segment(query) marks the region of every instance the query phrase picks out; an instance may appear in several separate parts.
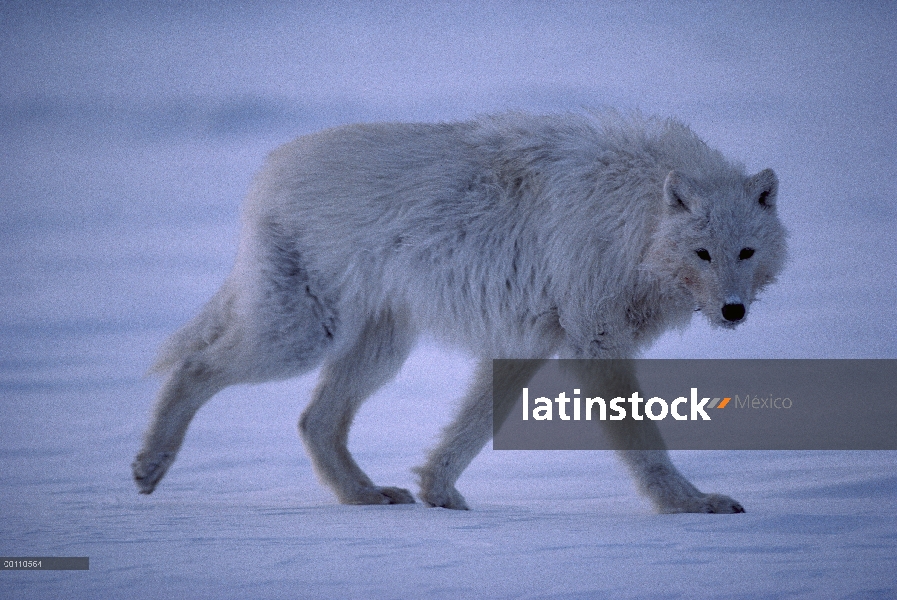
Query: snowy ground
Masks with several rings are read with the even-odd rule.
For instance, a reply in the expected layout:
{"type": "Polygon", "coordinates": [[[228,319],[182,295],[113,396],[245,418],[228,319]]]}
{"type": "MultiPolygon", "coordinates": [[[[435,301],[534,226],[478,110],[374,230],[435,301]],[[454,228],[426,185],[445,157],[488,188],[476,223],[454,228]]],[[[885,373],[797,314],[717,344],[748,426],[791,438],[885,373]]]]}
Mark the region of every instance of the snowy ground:
{"type": "MultiPolygon", "coordinates": [[[[0,556],[90,556],[87,572],[0,572],[0,596],[13,598],[540,597],[882,597],[897,597],[897,455],[892,452],[678,452],[673,458],[702,489],[732,494],[748,508],[745,515],[654,515],[611,454],[594,452],[483,452],[458,483],[474,510],[462,513],[421,507],[345,507],[317,484],[294,428],[315,378],[228,389],[202,409],[172,470],[152,497],[137,496],[129,472],[158,382],[141,377],[158,344],[216,290],[234,257],[239,204],[253,173],[273,145],[324,126],[363,119],[441,120],[512,108],[545,111],[606,104],[681,117],[713,145],[755,170],[770,166],[780,175],[782,216],[791,231],[791,264],[737,332],[716,332],[697,320],[687,332],[665,336],[648,357],[897,357],[895,238],[897,183],[897,10],[871,2],[814,6],[636,3],[614,6],[453,3],[426,10],[413,4],[244,8],[107,8],[89,3],[65,10],[33,4],[0,8],[0,339],[0,556]]],[[[397,379],[362,408],[350,443],[359,461],[378,483],[415,487],[411,472],[450,415],[472,363],[424,341],[397,379]]]]}

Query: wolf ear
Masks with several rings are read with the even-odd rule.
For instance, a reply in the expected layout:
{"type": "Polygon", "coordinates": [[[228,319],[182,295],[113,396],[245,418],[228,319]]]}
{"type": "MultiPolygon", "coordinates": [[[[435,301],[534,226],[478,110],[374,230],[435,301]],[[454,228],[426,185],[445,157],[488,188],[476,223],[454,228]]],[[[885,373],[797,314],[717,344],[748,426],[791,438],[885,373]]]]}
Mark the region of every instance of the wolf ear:
{"type": "Polygon", "coordinates": [[[698,204],[698,200],[693,193],[689,185],[684,176],[674,170],[669,173],[666,178],[664,184],[664,198],[668,207],[675,210],[683,210],[691,212],[697,208],[698,204]]]}
{"type": "Polygon", "coordinates": [[[765,169],[748,179],[746,183],[746,190],[750,199],[757,202],[764,208],[774,208],[776,204],[778,187],[778,179],[775,173],[772,169],[765,169]]]}

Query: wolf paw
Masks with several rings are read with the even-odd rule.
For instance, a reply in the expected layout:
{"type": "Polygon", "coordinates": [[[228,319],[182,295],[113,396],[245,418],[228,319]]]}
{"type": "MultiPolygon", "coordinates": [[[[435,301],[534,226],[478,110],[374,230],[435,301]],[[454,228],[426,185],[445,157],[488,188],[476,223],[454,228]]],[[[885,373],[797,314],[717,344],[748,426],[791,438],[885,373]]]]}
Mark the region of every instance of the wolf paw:
{"type": "Polygon", "coordinates": [[[745,513],[745,510],[741,504],[730,497],[720,494],[703,494],[705,495],[694,497],[690,497],[681,502],[671,506],[664,506],[660,507],[660,511],[664,513],[703,513],[726,514],[745,513]]]}
{"type": "Polygon", "coordinates": [[[132,464],[132,471],[135,482],[140,494],[150,494],[164,475],[174,459],[174,453],[170,452],[161,452],[153,453],[141,452],[137,456],[132,464]]]}
{"type": "Polygon", "coordinates": [[[429,507],[436,507],[459,510],[470,510],[463,496],[452,486],[439,492],[435,490],[422,490],[420,494],[421,500],[429,507]]]}
{"type": "Polygon", "coordinates": [[[351,497],[343,499],[343,503],[347,504],[364,505],[410,504],[416,503],[414,497],[409,490],[396,487],[387,487],[373,486],[364,488],[353,493],[351,497]]]}
{"type": "Polygon", "coordinates": [[[741,504],[730,497],[720,494],[707,494],[703,499],[702,508],[704,509],[699,512],[724,514],[745,513],[745,510],[741,504]]]}

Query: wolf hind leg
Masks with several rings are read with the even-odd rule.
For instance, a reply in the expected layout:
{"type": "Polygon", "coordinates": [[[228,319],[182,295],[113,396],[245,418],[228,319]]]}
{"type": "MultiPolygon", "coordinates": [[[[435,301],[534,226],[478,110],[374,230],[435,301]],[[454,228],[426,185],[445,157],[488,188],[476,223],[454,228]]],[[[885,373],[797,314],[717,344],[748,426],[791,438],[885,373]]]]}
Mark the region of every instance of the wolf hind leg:
{"type": "Polygon", "coordinates": [[[191,420],[202,405],[227,385],[225,374],[200,358],[181,360],[160,390],[151,424],[145,436],[142,448],[132,464],[133,477],[140,493],[151,494],[173,462],[182,443],[191,420]]]}
{"type": "Polygon", "coordinates": [[[172,335],[164,345],[152,370],[169,374],[159,391],[150,425],[145,435],[142,447],[132,464],[133,477],[140,493],[148,494],[153,491],[174,461],[191,421],[199,409],[219,391],[233,384],[265,381],[295,375],[310,370],[320,363],[329,343],[329,338],[321,327],[316,315],[308,311],[304,314],[296,314],[290,336],[275,336],[247,325],[251,319],[239,318],[234,308],[239,299],[239,290],[227,282],[194,319],[172,335]]]}
{"type": "Polygon", "coordinates": [[[514,368],[501,372],[502,380],[496,389],[509,391],[495,402],[496,410],[493,416],[493,379],[492,360],[485,359],[478,364],[471,387],[464,399],[458,416],[443,432],[441,441],[429,454],[427,462],[414,471],[419,475],[420,497],[428,506],[462,510],[468,510],[468,504],[455,486],[456,481],[493,435],[494,427],[501,425],[514,405],[516,399],[515,390],[521,389],[541,366],[543,361],[534,360],[518,362],[514,368]]]}
{"type": "Polygon", "coordinates": [[[353,459],[347,447],[348,433],[357,410],[370,395],[394,377],[407,357],[413,344],[414,333],[406,312],[387,309],[365,323],[350,346],[325,363],[311,401],[299,420],[299,431],[319,478],[334,491],[340,502],[346,504],[397,504],[414,503],[414,496],[404,488],[376,486],[353,459]]]}

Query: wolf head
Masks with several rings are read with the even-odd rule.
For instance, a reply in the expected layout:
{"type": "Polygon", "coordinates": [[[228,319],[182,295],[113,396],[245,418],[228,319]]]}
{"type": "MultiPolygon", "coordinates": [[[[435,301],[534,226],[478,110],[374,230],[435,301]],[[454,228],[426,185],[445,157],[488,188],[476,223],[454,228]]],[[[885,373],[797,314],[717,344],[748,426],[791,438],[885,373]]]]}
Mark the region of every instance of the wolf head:
{"type": "Polygon", "coordinates": [[[783,267],[786,254],[786,232],[777,215],[778,179],[772,170],[767,169],[749,177],[732,173],[706,179],[688,176],[678,171],[671,171],[666,177],[663,187],[663,206],[655,237],[651,261],[653,270],[659,270],[665,278],[672,278],[681,292],[715,325],[732,328],[744,321],[759,291],[774,280],[783,267]]]}

